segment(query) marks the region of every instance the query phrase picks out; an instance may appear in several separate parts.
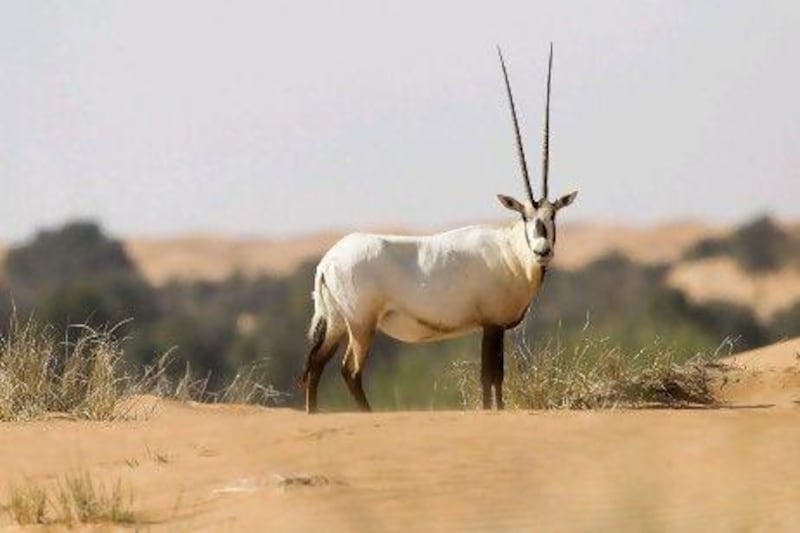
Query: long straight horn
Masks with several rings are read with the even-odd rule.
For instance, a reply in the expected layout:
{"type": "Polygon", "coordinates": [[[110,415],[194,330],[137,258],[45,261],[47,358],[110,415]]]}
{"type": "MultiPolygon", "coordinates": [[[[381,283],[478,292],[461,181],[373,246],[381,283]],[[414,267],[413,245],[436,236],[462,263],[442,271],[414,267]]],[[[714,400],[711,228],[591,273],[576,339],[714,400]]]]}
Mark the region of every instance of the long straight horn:
{"type": "Polygon", "coordinates": [[[548,181],[549,159],[549,124],[550,104],[551,78],[553,55],[553,46],[551,41],[549,57],[546,96],[546,108],[544,129],[544,133],[542,161],[542,199],[548,199],[548,181]]]}
{"type": "Polygon", "coordinates": [[[522,141],[513,98],[508,76],[507,71],[499,45],[497,48],[505,81],[510,107],[515,133],[520,163],[527,195],[531,205],[536,205],[533,194],[533,191],[530,182],[522,141]]]}

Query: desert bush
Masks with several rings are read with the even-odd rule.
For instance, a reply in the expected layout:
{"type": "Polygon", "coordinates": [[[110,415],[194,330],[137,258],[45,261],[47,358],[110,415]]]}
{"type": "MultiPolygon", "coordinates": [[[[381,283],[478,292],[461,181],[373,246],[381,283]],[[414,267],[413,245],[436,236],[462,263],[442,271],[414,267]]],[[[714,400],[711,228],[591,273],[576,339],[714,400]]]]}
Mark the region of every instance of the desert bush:
{"type": "Polygon", "coordinates": [[[268,383],[268,359],[243,366],[231,379],[215,390],[209,387],[210,373],[200,374],[192,370],[191,364],[187,362],[181,375],[174,377],[174,373],[169,371],[169,367],[176,365],[171,352],[161,357],[156,365],[147,367],[135,387],[143,392],[181,401],[192,401],[204,403],[247,404],[253,405],[273,406],[282,402],[287,396],[268,383]]]}
{"type": "Polygon", "coordinates": [[[785,231],[770,218],[766,216],[761,216],[739,227],[731,235],[721,238],[713,238],[703,239],[687,251],[684,257],[688,259],[699,259],[711,257],[728,256],[736,260],[747,271],[764,271],[773,270],[791,264],[797,264],[800,259],[800,244],[795,236],[785,231]]]}
{"type": "Polygon", "coordinates": [[[14,520],[21,525],[41,524],[45,524],[47,520],[46,516],[48,503],[47,492],[38,484],[28,481],[22,484],[11,486],[9,490],[9,500],[4,507],[11,513],[14,520]]]}
{"type": "Polygon", "coordinates": [[[11,249],[6,260],[6,271],[9,279],[22,286],[46,284],[62,284],[96,275],[111,276],[124,276],[136,270],[119,241],[108,239],[97,224],[92,222],[77,221],[68,223],[58,228],[39,231],[31,241],[11,249]]]}
{"type": "Polygon", "coordinates": [[[61,328],[71,323],[87,323],[95,326],[122,321],[134,315],[140,324],[153,320],[158,316],[156,293],[144,280],[127,254],[121,242],[106,236],[94,222],[77,221],[68,223],[58,228],[39,231],[32,240],[10,248],[4,263],[5,287],[19,309],[27,313],[34,311],[45,321],[61,328]]]}
{"type": "Polygon", "coordinates": [[[664,265],[643,265],[619,254],[611,254],[600,258],[575,271],[554,271],[546,277],[541,293],[537,297],[521,328],[536,337],[558,325],[560,338],[575,344],[585,336],[584,327],[590,321],[595,336],[611,336],[622,351],[633,352],[657,338],[668,339],[680,352],[692,352],[712,349],[719,339],[732,335],[740,336],[739,348],[756,347],[767,341],[766,333],[750,310],[721,302],[710,304],[697,304],[689,301],[683,293],[668,286],[665,280],[667,269],[664,265]]]}
{"type": "Polygon", "coordinates": [[[53,327],[39,325],[33,318],[22,322],[14,315],[5,334],[0,339],[0,420],[18,420],[35,418],[47,412],[63,412],[83,419],[104,420],[115,418],[115,407],[122,398],[126,396],[130,377],[121,372],[123,353],[120,340],[115,338],[113,329],[96,330],[83,326],[73,326],[78,332],[75,341],[60,341],[53,327]]]}
{"type": "MultiPolygon", "coordinates": [[[[660,341],[632,353],[622,350],[607,337],[595,338],[586,336],[570,346],[563,344],[556,339],[531,348],[519,339],[515,340],[506,352],[506,370],[503,390],[506,403],[509,407],[527,409],[594,409],[599,408],[656,406],[709,405],[715,403],[711,388],[712,373],[709,365],[719,354],[695,354],[690,357],[681,356],[660,341]]],[[[448,377],[449,386],[459,389],[464,408],[479,407],[481,395],[480,370],[478,364],[473,362],[458,362],[451,366],[448,377]]]]}
{"type": "Polygon", "coordinates": [[[84,325],[70,327],[76,334],[63,334],[60,338],[52,326],[43,326],[32,318],[22,322],[13,314],[6,333],[0,337],[0,421],[33,419],[52,412],[66,413],[77,418],[92,420],[128,419],[136,395],[150,394],[174,399],[221,403],[273,404],[283,397],[268,384],[265,360],[242,367],[229,381],[213,389],[209,387],[210,373],[198,377],[187,363],[183,374],[173,379],[174,351],[168,351],[153,364],[140,370],[126,363],[123,345],[126,339],[116,336],[117,328],[94,329],[84,325]]]}
{"type": "Polygon", "coordinates": [[[780,340],[800,335],[800,301],[792,306],[781,311],[771,318],[769,325],[770,334],[773,339],[780,340]]]}
{"type": "Polygon", "coordinates": [[[46,485],[27,480],[22,484],[10,486],[9,499],[5,507],[19,525],[52,525],[61,524],[71,526],[78,524],[99,523],[132,524],[137,522],[136,517],[131,508],[133,500],[132,493],[124,488],[121,481],[108,485],[95,481],[87,471],[75,471],[64,475],[54,483],[46,485]]]}
{"type": "Polygon", "coordinates": [[[134,515],[130,508],[132,504],[132,493],[125,490],[120,480],[109,486],[93,480],[87,471],[78,471],[64,476],[59,482],[55,492],[55,499],[60,509],[60,520],[69,524],[78,523],[103,522],[120,523],[135,523],[134,515]]]}

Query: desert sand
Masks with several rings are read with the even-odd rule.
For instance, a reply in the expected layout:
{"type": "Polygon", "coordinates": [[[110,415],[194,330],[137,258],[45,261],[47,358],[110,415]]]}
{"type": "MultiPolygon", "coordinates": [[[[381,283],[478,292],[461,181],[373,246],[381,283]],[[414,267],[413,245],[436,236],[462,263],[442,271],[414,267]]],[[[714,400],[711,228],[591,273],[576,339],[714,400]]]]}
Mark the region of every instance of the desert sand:
{"type": "Polygon", "coordinates": [[[674,266],[667,275],[667,283],[687,295],[691,301],[701,304],[717,301],[725,302],[751,308],[758,319],[766,322],[779,313],[793,306],[800,298],[800,270],[794,267],[787,266],[775,271],[762,272],[748,272],[728,256],[681,262],[674,266]]]}
{"type": "MultiPolygon", "coordinates": [[[[715,409],[575,411],[332,413],[309,416],[297,411],[240,406],[212,406],[139,398],[144,420],[108,423],[61,420],[0,424],[0,494],[6,499],[9,485],[27,478],[44,484],[73,469],[88,470],[95,479],[123,483],[133,493],[133,506],[141,526],[155,530],[300,531],[514,530],[569,531],[720,531],[743,530],[788,531],[800,528],[800,339],[739,355],[726,362],[730,368],[719,380],[718,395],[727,404],[715,409]]],[[[15,527],[9,515],[0,512],[0,527],[15,527]]]]}

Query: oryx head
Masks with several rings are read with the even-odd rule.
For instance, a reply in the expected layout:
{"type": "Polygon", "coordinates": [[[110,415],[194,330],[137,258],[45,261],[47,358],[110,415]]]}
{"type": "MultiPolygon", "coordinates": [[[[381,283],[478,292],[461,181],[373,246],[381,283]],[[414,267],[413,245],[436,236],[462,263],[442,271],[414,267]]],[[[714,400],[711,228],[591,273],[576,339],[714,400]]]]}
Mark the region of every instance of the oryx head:
{"type": "Polygon", "coordinates": [[[527,243],[539,264],[546,265],[553,258],[556,239],[556,231],[555,220],[557,211],[573,202],[577,195],[577,190],[551,201],[548,194],[549,136],[549,109],[552,63],[552,44],[551,42],[548,67],[546,107],[544,131],[542,167],[542,194],[540,199],[536,200],[531,186],[517,117],[507,71],[499,46],[498,53],[503,71],[516,138],[519,157],[527,195],[527,201],[521,202],[512,197],[500,194],[498,197],[503,206],[520,214],[524,222],[524,229],[527,243]]]}

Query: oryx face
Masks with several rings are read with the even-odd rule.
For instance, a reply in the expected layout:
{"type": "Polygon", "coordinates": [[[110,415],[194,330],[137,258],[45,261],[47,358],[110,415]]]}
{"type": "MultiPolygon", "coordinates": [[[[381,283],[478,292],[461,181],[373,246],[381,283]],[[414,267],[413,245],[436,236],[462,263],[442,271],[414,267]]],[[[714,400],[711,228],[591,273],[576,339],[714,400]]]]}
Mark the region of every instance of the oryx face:
{"type": "Polygon", "coordinates": [[[549,110],[552,64],[552,42],[548,64],[547,93],[542,164],[542,193],[540,201],[535,200],[529,176],[511,89],[505,64],[499,48],[498,53],[501,63],[516,137],[518,153],[528,200],[523,203],[509,196],[498,195],[500,202],[507,208],[519,213],[523,217],[526,241],[537,262],[542,265],[547,265],[553,257],[556,239],[556,214],[562,208],[572,203],[578,194],[576,190],[551,202],[548,197],[549,141],[549,110]]]}
{"type": "Polygon", "coordinates": [[[553,259],[554,255],[557,234],[556,229],[556,214],[562,208],[572,203],[577,195],[577,190],[561,197],[554,202],[544,200],[531,204],[527,202],[523,203],[511,197],[503,195],[497,195],[503,206],[518,213],[523,218],[526,241],[536,261],[541,265],[545,266],[553,259]]]}

